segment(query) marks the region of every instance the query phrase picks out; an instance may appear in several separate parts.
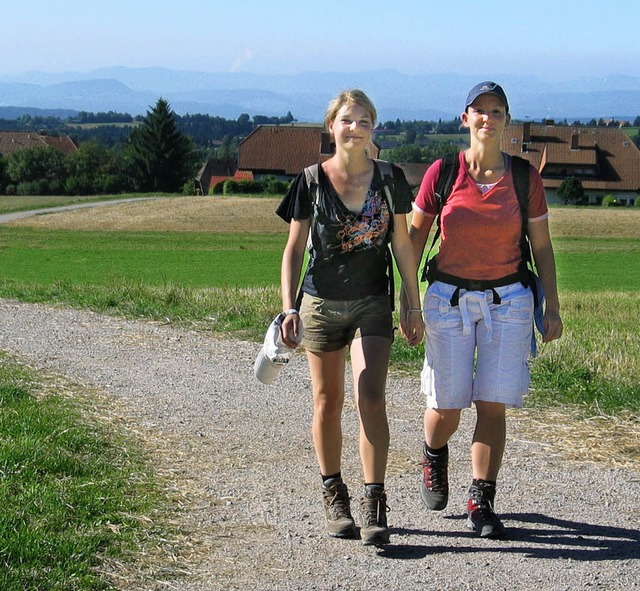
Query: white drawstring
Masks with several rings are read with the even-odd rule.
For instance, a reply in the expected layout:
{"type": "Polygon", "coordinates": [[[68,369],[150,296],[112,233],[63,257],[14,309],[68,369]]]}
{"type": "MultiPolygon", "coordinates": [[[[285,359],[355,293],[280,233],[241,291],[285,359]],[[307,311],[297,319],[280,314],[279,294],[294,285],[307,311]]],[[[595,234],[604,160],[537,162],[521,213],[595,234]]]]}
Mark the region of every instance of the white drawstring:
{"type": "Polygon", "coordinates": [[[475,302],[479,304],[482,315],[486,328],[486,336],[489,341],[492,337],[492,324],[488,298],[491,298],[490,302],[493,303],[493,293],[490,289],[484,292],[472,291],[465,291],[460,295],[458,304],[460,310],[463,327],[463,334],[471,334],[471,323],[467,306],[468,301],[475,302]]]}

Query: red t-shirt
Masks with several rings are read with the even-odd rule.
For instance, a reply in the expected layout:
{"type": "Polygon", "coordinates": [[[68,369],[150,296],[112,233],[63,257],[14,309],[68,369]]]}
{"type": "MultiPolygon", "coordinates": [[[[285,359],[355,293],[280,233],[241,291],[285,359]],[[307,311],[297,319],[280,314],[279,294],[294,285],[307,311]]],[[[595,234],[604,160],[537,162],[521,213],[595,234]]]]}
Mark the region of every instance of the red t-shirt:
{"type": "MultiPolygon", "coordinates": [[[[510,156],[506,158],[507,172],[489,191],[483,194],[476,182],[469,174],[463,152],[459,152],[460,165],[458,175],[454,182],[451,193],[441,213],[441,244],[436,258],[438,269],[445,273],[470,280],[489,280],[502,278],[517,272],[521,257],[519,242],[521,233],[521,217],[510,164],[510,156]]],[[[437,204],[434,196],[436,183],[442,166],[442,160],[438,160],[426,171],[414,203],[414,209],[431,218],[437,216],[437,204]]],[[[530,166],[528,222],[544,220],[549,216],[542,180],[536,169],[530,166]]]]}

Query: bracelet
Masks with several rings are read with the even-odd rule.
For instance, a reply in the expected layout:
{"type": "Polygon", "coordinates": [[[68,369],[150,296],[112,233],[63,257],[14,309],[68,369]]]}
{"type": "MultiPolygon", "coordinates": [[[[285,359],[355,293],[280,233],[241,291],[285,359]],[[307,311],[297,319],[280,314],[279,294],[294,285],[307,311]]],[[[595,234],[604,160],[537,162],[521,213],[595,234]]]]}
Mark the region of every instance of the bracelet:
{"type": "Polygon", "coordinates": [[[299,311],[295,309],[289,309],[285,311],[282,313],[286,316],[293,314],[298,315],[299,315],[299,311]]]}
{"type": "Polygon", "coordinates": [[[409,312],[417,312],[421,313],[424,311],[420,308],[410,308],[406,311],[409,312]]]}

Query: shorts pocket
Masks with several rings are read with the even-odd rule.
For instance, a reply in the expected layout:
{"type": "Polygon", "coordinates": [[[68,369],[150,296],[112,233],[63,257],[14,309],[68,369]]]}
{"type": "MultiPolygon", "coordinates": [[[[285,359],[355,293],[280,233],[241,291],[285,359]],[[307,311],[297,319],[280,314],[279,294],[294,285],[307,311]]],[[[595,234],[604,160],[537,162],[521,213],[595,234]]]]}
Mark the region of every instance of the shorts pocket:
{"type": "Polygon", "coordinates": [[[496,288],[502,300],[496,311],[501,320],[519,323],[531,323],[533,319],[533,296],[531,290],[519,284],[515,286],[507,286],[504,293],[500,293],[500,288],[496,288]]]}
{"type": "Polygon", "coordinates": [[[454,326],[458,324],[458,315],[452,313],[454,310],[450,302],[452,296],[456,288],[441,282],[435,282],[429,286],[425,296],[425,306],[424,313],[426,325],[434,327],[454,326]]]}

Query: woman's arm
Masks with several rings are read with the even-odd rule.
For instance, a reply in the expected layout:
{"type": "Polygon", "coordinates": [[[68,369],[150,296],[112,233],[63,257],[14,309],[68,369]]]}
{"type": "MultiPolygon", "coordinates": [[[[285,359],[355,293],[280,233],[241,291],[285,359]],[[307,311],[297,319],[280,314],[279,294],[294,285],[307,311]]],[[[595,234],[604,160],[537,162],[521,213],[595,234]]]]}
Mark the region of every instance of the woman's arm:
{"type": "Polygon", "coordinates": [[[402,279],[400,320],[401,332],[411,347],[421,343],[424,333],[424,327],[417,275],[418,267],[407,227],[406,214],[394,214],[394,228],[391,243],[394,256],[402,279]]]}
{"type": "Polygon", "coordinates": [[[545,332],[543,341],[548,342],[560,338],[563,331],[563,325],[560,314],[560,309],[557,286],[555,259],[548,226],[548,219],[528,223],[528,234],[535,263],[545,295],[545,305],[543,323],[545,332]]]}
{"type": "MultiPolygon", "coordinates": [[[[281,268],[281,289],[283,311],[295,309],[298,289],[305,249],[308,237],[310,225],[310,219],[300,220],[291,219],[288,240],[283,253],[281,268]]],[[[284,344],[292,348],[298,347],[300,320],[298,314],[288,314],[281,326],[281,333],[284,344]]]]}

